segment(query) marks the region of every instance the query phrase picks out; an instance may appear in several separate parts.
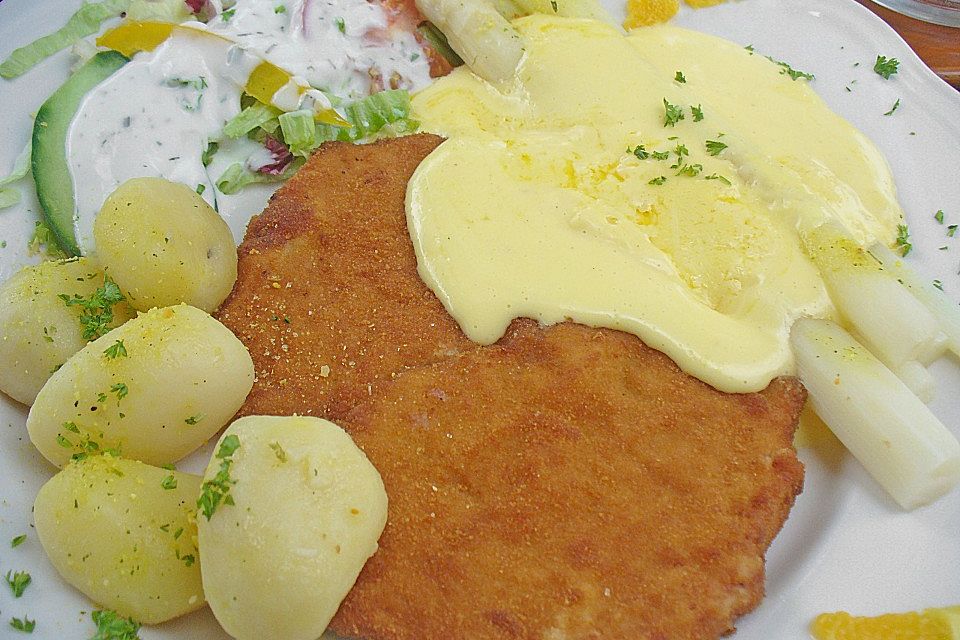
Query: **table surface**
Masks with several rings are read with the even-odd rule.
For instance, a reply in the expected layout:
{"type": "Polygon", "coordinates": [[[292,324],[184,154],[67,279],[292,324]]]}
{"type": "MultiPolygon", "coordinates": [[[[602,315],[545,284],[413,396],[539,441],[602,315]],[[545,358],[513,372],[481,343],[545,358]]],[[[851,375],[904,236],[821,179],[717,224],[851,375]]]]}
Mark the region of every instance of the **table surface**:
{"type": "Polygon", "coordinates": [[[876,13],[892,26],[927,64],[936,73],[955,88],[960,89],[960,29],[926,23],[900,14],[880,6],[869,0],[856,0],[876,13]]]}

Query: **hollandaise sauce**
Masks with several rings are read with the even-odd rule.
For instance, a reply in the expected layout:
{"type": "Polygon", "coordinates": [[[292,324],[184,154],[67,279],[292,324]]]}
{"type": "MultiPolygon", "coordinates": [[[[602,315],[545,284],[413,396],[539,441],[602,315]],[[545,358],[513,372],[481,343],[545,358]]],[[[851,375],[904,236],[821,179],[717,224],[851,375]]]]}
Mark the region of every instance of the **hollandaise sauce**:
{"type": "Polygon", "coordinates": [[[762,390],[773,377],[793,371],[788,330],[800,316],[832,317],[835,311],[819,273],[804,252],[803,237],[826,222],[834,223],[860,244],[892,240],[902,216],[886,161],[865,137],[826,107],[804,80],[764,56],[724,40],[671,26],[648,27],[625,35],[610,26],[592,21],[533,16],[516,21],[527,51],[513,78],[494,87],[462,67],[415,96],[413,110],[423,129],[449,138],[419,166],[407,189],[407,217],[421,276],[472,340],[486,345],[499,339],[512,319],[528,316],[548,325],[566,320],[631,332],[671,357],[683,370],[726,392],[762,390]]]}

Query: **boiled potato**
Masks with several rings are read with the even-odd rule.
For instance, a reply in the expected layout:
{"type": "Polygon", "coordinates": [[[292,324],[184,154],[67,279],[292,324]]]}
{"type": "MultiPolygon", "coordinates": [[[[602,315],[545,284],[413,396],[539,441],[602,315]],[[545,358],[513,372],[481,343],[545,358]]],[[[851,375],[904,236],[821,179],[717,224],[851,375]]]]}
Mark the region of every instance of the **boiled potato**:
{"type": "Polygon", "coordinates": [[[225,221],[191,188],[159,178],[135,178],[124,183],[109,196],[94,221],[94,239],[98,258],[129,298],[131,305],[140,311],[183,303],[213,312],[231,291],[237,276],[237,253],[231,233],[225,221]]]}
{"type": "Polygon", "coordinates": [[[256,417],[238,419],[224,432],[217,451],[206,470],[198,515],[198,534],[204,589],[213,612],[226,631],[238,639],[283,638],[287,640],[314,640],[320,636],[355,581],[366,560],[377,550],[377,541],[386,523],[387,497],[379,474],[343,429],[330,422],[312,417],[256,417]]]}
{"type": "Polygon", "coordinates": [[[159,468],[109,455],[94,455],[68,465],[41,488],[35,500],[34,515],[37,535],[52,564],[66,581],[98,604],[145,623],[159,623],[201,607],[204,603],[196,540],[195,502],[202,482],[198,476],[159,468]]]}
{"type": "MultiPolygon", "coordinates": [[[[80,258],[63,261],[49,261],[23,268],[0,286],[0,364],[0,389],[14,399],[28,405],[33,403],[39,390],[55,370],[87,343],[80,320],[82,307],[78,305],[69,306],[59,297],[62,293],[72,299],[76,296],[89,300],[104,283],[104,273],[92,259],[80,258]]],[[[102,324],[103,330],[116,326],[133,316],[133,310],[123,301],[109,306],[113,319],[102,324]]]]}
{"type": "Polygon", "coordinates": [[[150,310],[84,347],[56,372],[41,390],[26,420],[31,441],[47,459],[60,467],[75,454],[112,448],[120,451],[123,456],[158,465],[176,461],[200,447],[228,421],[240,407],[251,388],[254,374],[252,361],[245,347],[227,328],[201,310],[186,305],[150,310]]]}

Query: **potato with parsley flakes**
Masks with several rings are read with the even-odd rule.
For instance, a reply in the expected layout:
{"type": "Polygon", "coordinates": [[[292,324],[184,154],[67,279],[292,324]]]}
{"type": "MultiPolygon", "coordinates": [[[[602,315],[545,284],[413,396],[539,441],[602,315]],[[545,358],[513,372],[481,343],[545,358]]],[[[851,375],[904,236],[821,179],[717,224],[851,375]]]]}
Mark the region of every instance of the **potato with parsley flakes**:
{"type": "Polygon", "coordinates": [[[200,447],[235,415],[252,386],[254,373],[252,361],[244,345],[223,325],[203,311],[186,305],[150,310],[86,346],[66,362],[41,389],[26,421],[31,441],[48,460],[60,467],[73,456],[113,449],[130,458],[157,465],[176,461],[200,447]]]}
{"type": "Polygon", "coordinates": [[[206,471],[197,514],[199,544],[204,587],[210,607],[225,630],[237,639],[283,638],[287,640],[313,640],[320,637],[368,559],[374,552],[386,521],[387,497],[379,473],[343,430],[329,421],[311,417],[251,416],[236,421],[225,431],[206,471]]]}
{"type": "Polygon", "coordinates": [[[66,581],[98,604],[145,623],[160,623],[201,607],[204,601],[196,543],[195,501],[200,489],[201,477],[102,454],[89,456],[69,464],[41,488],[35,500],[34,516],[37,535],[52,564],[66,581]]]}
{"type": "Polygon", "coordinates": [[[29,405],[33,403],[39,390],[56,369],[91,340],[132,317],[133,313],[114,285],[110,286],[98,264],[88,257],[63,261],[49,261],[23,268],[0,285],[0,364],[0,390],[19,402],[29,405]]]}
{"type": "Polygon", "coordinates": [[[128,297],[132,306],[140,311],[183,303],[211,312],[217,308],[230,292],[237,277],[237,252],[232,235],[226,223],[196,191],[185,185],[158,178],[134,178],[120,185],[106,200],[94,222],[94,239],[98,258],[128,297]]]}

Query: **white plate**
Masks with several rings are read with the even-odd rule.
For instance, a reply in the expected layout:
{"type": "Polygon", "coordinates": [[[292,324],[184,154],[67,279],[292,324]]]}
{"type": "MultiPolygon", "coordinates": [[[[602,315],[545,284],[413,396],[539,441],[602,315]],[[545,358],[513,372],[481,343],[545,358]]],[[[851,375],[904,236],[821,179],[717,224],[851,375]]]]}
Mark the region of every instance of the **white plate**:
{"type": "MultiPolygon", "coordinates": [[[[935,223],[933,213],[943,208],[947,224],[960,222],[960,94],[933,75],[888,26],[852,0],[742,0],[703,11],[683,10],[677,23],[728,38],[817,75],[812,85],[831,107],[861,129],[885,152],[893,170],[915,246],[909,260],[926,278],[941,280],[947,295],[960,300],[960,238],[946,238],[946,226],[935,223]],[[901,60],[900,72],[886,82],[871,70],[878,53],[901,60]],[[902,104],[892,116],[884,116],[898,98],[902,104]]],[[[818,612],[843,609],[863,615],[960,603],[960,490],[927,507],[910,513],[901,512],[851,458],[829,441],[800,449],[807,468],[806,488],[768,555],[767,597],[756,611],[740,620],[736,640],[807,639],[809,623],[818,612]]],[[[7,624],[10,617],[27,615],[39,621],[33,639],[87,638],[91,635],[90,602],[62,583],[45,558],[32,529],[31,507],[34,494],[54,470],[38,455],[25,435],[25,409],[0,395],[0,573],[25,568],[34,578],[23,597],[14,601],[8,588],[0,585],[0,636],[17,634],[7,624]],[[27,532],[29,541],[16,549],[9,549],[10,538],[27,532]]],[[[13,82],[0,80],[0,176],[6,172],[28,139],[32,114],[66,76],[70,62],[64,53],[13,82]]],[[[4,0],[0,5],[0,58],[39,35],[58,27],[79,4],[79,0],[4,0]]],[[[21,206],[0,213],[0,280],[29,260],[25,247],[37,206],[34,194],[28,194],[21,206]]],[[[933,364],[940,391],[932,409],[955,433],[960,434],[960,366],[953,360],[933,364]]],[[[141,631],[142,638],[226,638],[207,609],[159,628],[141,631]]],[[[192,458],[184,468],[199,471],[204,454],[192,458]]],[[[608,0],[607,5],[622,16],[621,0],[608,0]]]]}

